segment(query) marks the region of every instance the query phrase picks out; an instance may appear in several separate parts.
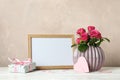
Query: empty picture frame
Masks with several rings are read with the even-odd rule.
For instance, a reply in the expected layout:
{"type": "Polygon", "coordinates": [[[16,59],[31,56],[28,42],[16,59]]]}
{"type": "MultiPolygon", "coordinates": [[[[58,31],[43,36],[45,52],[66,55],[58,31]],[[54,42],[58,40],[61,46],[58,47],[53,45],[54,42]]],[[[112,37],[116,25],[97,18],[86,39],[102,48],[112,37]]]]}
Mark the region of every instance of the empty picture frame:
{"type": "Polygon", "coordinates": [[[28,54],[29,58],[31,58],[33,62],[36,62],[37,69],[68,69],[73,68],[73,48],[72,50],[71,46],[74,42],[74,35],[72,34],[29,34],[28,37],[28,54]]]}

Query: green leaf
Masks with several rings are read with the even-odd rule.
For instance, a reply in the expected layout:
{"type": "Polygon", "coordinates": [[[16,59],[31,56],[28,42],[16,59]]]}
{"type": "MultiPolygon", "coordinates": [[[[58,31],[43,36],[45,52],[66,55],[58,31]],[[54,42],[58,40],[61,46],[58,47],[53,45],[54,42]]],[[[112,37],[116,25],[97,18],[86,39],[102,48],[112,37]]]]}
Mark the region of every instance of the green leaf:
{"type": "Polygon", "coordinates": [[[73,45],[70,46],[72,47],[77,46],[77,44],[73,44],[73,45]]]}
{"type": "Polygon", "coordinates": [[[103,42],[103,39],[99,39],[96,43],[97,48],[99,45],[100,47],[101,42],[103,42]]]}
{"type": "Polygon", "coordinates": [[[109,42],[111,41],[107,38],[103,38],[103,39],[108,41],[109,42]]]}
{"type": "Polygon", "coordinates": [[[99,41],[97,40],[99,39],[93,38],[91,40],[90,38],[89,45],[92,46],[96,46],[95,42],[99,41]]]}
{"type": "Polygon", "coordinates": [[[82,52],[86,51],[88,47],[89,46],[85,43],[82,43],[78,45],[78,50],[82,52]]]}

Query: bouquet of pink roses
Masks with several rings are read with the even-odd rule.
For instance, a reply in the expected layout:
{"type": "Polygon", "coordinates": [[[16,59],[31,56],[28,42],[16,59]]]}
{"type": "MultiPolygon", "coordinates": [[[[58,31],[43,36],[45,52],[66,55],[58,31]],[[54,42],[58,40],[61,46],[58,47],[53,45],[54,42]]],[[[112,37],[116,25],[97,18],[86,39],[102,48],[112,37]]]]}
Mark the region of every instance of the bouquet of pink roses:
{"type": "Polygon", "coordinates": [[[87,50],[86,49],[90,46],[92,46],[96,47],[100,46],[101,42],[104,42],[102,41],[107,40],[109,43],[110,41],[108,38],[102,37],[101,33],[97,30],[96,31],[95,26],[88,26],[88,32],[85,32],[87,31],[83,28],[78,29],[76,33],[77,33],[78,37],[76,40],[76,43],[71,46],[72,47],[77,46],[79,51],[83,52],[87,50]]]}

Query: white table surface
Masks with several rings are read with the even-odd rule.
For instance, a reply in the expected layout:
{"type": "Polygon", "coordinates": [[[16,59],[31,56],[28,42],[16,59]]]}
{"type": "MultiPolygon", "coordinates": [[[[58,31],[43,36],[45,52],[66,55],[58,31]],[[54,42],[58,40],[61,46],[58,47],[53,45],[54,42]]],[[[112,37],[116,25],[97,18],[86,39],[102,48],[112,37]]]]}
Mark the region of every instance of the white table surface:
{"type": "Polygon", "coordinates": [[[0,80],[120,80],[120,67],[104,67],[100,70],[95,72],[87,73],[78,73],[73,70],[74,69],[62,70],[43,70],[35,71],[28,73],[12,73],[8,72],[8,68],[6,67],[0,67],[0,80]]]}

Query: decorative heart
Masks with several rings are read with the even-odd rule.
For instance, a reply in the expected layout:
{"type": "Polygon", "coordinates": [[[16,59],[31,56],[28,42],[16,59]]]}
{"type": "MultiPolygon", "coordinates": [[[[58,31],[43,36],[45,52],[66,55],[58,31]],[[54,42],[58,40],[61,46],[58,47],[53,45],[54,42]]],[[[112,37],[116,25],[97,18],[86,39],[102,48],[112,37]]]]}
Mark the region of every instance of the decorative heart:
{"type": "Polygon", "coordinates": [[[85,58],[83,57],[79,57],[77,62],[76,63],[75,65],[74,63],[74,70],[78,72],[83,72],[81,73],[85,72],[89,72],[89,69],[88,64],[85,58]]]}

